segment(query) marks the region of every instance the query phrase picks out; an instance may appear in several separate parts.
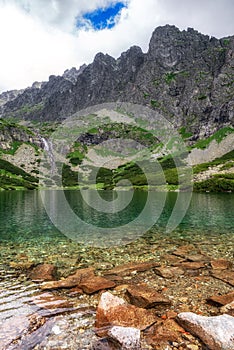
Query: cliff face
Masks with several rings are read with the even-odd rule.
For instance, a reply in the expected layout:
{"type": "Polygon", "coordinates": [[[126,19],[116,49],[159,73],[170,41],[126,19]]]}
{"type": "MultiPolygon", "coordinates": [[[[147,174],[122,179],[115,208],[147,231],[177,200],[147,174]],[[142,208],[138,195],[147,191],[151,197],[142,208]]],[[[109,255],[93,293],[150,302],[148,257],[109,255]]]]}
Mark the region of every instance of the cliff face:
{"type": "Polygon", "coordinates": [[[135,46],[123,53],[117,60],[110,56],[99,53],[95,56],[93,63],[87,66],[82,66],[79,71],[74,68],[65,72],[63,76],[51,76],[48,82],[36,84],[4,102],[0,108],[1,117],[16,117],[22,119],[34,119],[43,121],[62,119],[86,107],[104,102],[125,101],[146,105],[160,112],[173,123],[177,128],[186,127],[186,131],[192,132],[191,141],[211,135],[217,130],[225,126],[234,126],[234,36],[220,40],[203,35],[192,29],[181,31],[176,27],[168,25],[156,28],[150,41],[148,52],[144,54],[140,48],[135,46]]]}

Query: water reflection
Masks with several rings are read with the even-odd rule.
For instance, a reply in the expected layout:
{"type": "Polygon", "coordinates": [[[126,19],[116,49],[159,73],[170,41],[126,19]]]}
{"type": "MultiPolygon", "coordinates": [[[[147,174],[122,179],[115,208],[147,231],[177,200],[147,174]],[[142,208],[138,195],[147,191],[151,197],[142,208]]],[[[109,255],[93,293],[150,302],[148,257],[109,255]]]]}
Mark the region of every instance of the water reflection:
{"type": "MultiPolygon", "coordinates": [[[[0,193],[0,218],[1,222],[0,231],[0,240],[4,241],[8,241],[35,239],[48,239],[48,237],[56,237],[61,236],[58,230],[54,227],[43,206],[39,193],[36,191],[4,191],[0,193]]],[[[234,194],[230,193],[226,194],[193,194],[189,209],[186,215],[178,227],[181,230],[204,229],[204,234],[210,230],[222,233],[234,233],[234,211],[233,207],[234,199],[234,194]]],[[[115,228],[120,231],[125,225],[139,215],[145,207],[149,193],[141,191],[135,191],[131,202],[126,209],[113,213],[103,213],[90,207],[86,202],[82,200],[81,195],[79,191],[65,191],[65,196],[72,211],[84,221],[102,228],[115,228]]],[[[156,227],[165,228],[174,207],[177,197],[177,193],[167,193],[166,200],[162,214],[160,206],[163,199],[162,194],[154,192],[155,200],[154,205],[147,207],[147,212],[144,217],[144,221],[151,220],[156,212],[160,216],[156,223],[156,227]]],[[[50,213],[54,218],[64,221],[64,206],[61,195],[62,191],[47,191],[47,198],[49,199],[50,213]]],[[[102,195],[109,201],[115,198],[116,194],[111,191],[103,191],[102,195]]],[[[87,197],[88,195],[91,203],[93,199],[92,191],[87,190],[87,197]]],[[[122,190],[121,195],[123,200],[126,193],[122,190]]],[[[139,227],[144,226],[144,222],[138,222],[139,227]]],[[[186,203],[186,192],[183,195],[186,203]]]]}

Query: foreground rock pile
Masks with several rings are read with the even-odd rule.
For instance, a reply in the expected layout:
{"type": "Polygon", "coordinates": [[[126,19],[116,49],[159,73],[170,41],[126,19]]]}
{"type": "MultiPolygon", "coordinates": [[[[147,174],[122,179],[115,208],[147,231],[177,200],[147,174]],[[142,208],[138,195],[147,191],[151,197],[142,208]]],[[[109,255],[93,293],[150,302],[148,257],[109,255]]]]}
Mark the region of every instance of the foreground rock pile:
{"type": "Polygon", "coordinates": [[[192,245],[184,245],[173,251],[168,253],[161,257],[160,261],[132,262],[109,269],[90,267],[77,269],[74,273],[66,277],[56,278],[59,272],[53,265],[45,264],[38,265],[26,272],[29,279],[38,283],[40,291],[27,302],[32,308],[30,318],[25,316],[25,320],[14,334],[7,333],[7,323],[3,324],[5,334],[9,334],[7,340],[0,337],[1,348],[6,350],[15,349],[77,349],[77,343],[69,346],[68,336],[69,332],[61,332],[65,321],[76,318],[80,322],[73,332],[77,338],[86,336],[86,345],[80,345],[80,349],[106,350],[121,349],[125,350],[136,349],[181,350],[185,349],[196,350],[202,349],[219,350],[234,350],[234,271],[232,262],[225,259],[212,259],[201,251],[196,251],[192,245]],[[89,321],[81,323],[82,317],[89,317],[89,321]]]}

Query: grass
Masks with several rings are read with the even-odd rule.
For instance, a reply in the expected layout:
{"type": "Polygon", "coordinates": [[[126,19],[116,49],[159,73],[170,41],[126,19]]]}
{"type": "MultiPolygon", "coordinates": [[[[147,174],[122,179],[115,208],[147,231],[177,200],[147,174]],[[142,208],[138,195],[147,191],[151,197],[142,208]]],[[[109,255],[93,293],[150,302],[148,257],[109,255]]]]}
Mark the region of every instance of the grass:
{"type": "Polygon", "coordinates": [[[0,159],[0,188],[7,189],[14,189],[17,187],[29,189],[33,189],[37,188],[38,180],[36,177],[15,166],[7,161],[2,159],[0,159]]]}
{"type": "Polygon", "coordinates": [[[234,190],[234,178],[228,178],[218,175],[217,175],[209,179],[195,183],[193,188],[195,192],[233,192],[234,190]]]}

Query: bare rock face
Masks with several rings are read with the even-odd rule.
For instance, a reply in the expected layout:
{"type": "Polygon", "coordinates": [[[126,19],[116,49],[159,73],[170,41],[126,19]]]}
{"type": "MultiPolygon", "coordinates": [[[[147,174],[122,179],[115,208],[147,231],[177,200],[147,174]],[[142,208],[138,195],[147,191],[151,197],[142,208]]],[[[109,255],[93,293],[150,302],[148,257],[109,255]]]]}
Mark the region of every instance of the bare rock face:
{"type": "Polygon", "coordinates": [[[207,346],[211,350],[234,350],[234,317],[227,315],[225,315],[210,317],[201,316],[190,312],[186,312],[178,314],[177,319],[180,325],[193,334],[199,337],[207,346]]]}
{"type": "Polygon", "coordinates": [[[124,300],[108,292],[104,292],[101,296],[97,309],[95,326],[96,328],[96,333],[101,336],[107,335],[108,330],[112,326],[133,327],[142,330],[156,322],[158,319],[153,312],[129,304],[124,300]]]}

